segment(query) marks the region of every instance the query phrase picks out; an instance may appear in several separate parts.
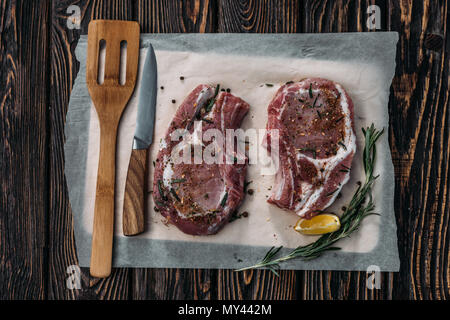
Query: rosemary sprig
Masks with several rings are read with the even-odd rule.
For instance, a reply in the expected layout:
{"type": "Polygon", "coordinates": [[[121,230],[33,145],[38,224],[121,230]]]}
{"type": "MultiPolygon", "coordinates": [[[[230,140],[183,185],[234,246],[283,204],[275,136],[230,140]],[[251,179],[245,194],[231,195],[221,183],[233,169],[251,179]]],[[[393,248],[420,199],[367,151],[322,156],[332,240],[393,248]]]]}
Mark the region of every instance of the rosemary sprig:
{"type": "Polygon", "coordinates": [[[261,261],[254,265],[236,270],[234,271],[240,271],[265,267],[278,276],[278,271],[282,262],[293,259],[300,258],[307,260],[311,260],[320,256],[327,251],[338,250],[341,248],[332,246],[338,241],[350,235],[358,229],[363,219],[370,215],[377,215],[374,211],[375,207],[371,193],[373,184],[378,176],[374,176],[373,173],[376,155],[376,142],[385,130],[378,131],[373,124],[370,127],[361,129],[365,137],[365,145],[363,153],[363,161],[366,178],[364,184],[359,185],[352,198],[349,204],[346,208],[341,218],[341,228],[334,232],[323,235],[316,241],[306,246],[300,246],[290,251],[287,255],[280,257],[276,257],[282,246],[278,247],[272,247],[261,261]]]}
{"type": "Polygon", "coordinates": [[[327,198],[328,197],[334,194],[334,192],[335,194],[337,190],[338,192],[339,188],[337,188],[332,191],[326,194],[327,198]]]}

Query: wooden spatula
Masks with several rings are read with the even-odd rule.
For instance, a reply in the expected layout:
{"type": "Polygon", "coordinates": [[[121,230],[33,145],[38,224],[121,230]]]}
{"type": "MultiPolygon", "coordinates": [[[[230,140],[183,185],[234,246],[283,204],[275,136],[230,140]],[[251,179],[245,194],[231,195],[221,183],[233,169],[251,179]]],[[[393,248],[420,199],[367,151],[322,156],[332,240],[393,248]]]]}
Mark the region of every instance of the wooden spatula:
{"type": "Polygon", "coordinates": [[[107,277],[111,274],[113,234],[114,222],[116,141],[119,122],[123,111],[133,92],[135,87],[139,53],[139,26],[137,22],[112,20],[95,20],[90,22],[88,32],[88,47],[86,76],[87,86],[98,115],[100,126],[100,151],[97,180],[91,257],[90,274],[95,277],[107,277]],[[100,49],[100,41],[104,41],[106,46],[106,53],[104,73],[104,81],[100,85],[98,80],[100,49]],[[125,40],[126,42],[126,70],[125,83],[120,85],[120,72],[121,50],[125,40]]]}

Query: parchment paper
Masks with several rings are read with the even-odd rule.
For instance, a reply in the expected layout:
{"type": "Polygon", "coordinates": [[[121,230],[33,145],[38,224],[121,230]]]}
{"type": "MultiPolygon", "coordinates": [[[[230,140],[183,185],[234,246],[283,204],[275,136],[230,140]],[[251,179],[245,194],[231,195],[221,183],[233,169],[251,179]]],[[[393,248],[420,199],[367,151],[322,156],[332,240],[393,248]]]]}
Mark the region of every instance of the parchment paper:
{"type": "MultiPolygon", "coordinates": [[[[306,77],[323,77],[336,81],[344,86],[354,102],[358,149],[353,162],[351,178],[342,190],[342,196],[328,210],[341,214],[340,208],[348,203],[356,188],[356,181],[363,181],[362,156],[363,137],[359,129],[374,123],[377,128],[388,128],[389,122],[387,106],[391,81],[394,73],[397,33],[350,33],[346,34],[282,34],[270,35],[252,34],[141,34],[140,71],[150,42],[154,47],[158,64],[158,87],[164,86],[158,92],[154,143],[150,149],[149,174],[148,178],[151,186],[153,173],[151,164],[159,150],[159,141],[163,137],[178,105],[191,90],[200,83],[219,84],[248,102],[252,108],[243,123],[243,129],[265,127],[267,105],[280,85],[288,81],[297,81],[306,77]]],[[[310,243],[318,238],[298,234],[292,227],[299,218],[293,213],[284,211],[266,203],[274,177],[260,174],[261,164],[250,165],[246,177],[255,193],[247,196],[239,212],[248,211],[250,216],[233,221],[215,236],[192,236],[184,234],[174,226],[166,224],[161,215],[153,210],[152,198],[149,193],[146,233],[135,237],[124,237],[122,233],[122,211],[125,183],[136,119],[137,98],[141,89],[139,81],[121,120],[118,137],[116,180],[116,216],[113,266],[120,267],[240,268],[258,261],[271,246],[283,245],[286,250],[310,243]]],[[[88,267],[89,263],[99,149],[99,130],[98,119],[87,90],[85,76],[87,37],[82,35],[75,53],[80,63],[80,70],[73,89],[66,121],[65,170],[75,224],[76,240],[80,265],[88,267]]],[[[283,264],[281,268],[294,269],[341,270],[365,270],[371,265],[377,265],[383,271],[398,271],[399,266],[394,209],[394,172],[386,132],[377,145],[376,173],[381,174],[374,187],[374,201],[380,216],[372,216],[365,219],[359,231],[350,238],[338,242],[343,251],[328,253],[313,261],[296,260],[283,264]]]]}

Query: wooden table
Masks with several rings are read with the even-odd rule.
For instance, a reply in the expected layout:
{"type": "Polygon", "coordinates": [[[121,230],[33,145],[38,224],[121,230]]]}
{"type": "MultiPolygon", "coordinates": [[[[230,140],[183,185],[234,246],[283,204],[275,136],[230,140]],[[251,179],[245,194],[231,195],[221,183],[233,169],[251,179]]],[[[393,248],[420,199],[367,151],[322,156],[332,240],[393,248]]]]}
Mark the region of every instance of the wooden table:
{"type": "Polygon", "coordinates": [[[353,1],[349,0],[325,1],[302,0],[266,1],[201,0],[197,1],[143,0],[16,1],[2,0],[0,4],[0,106],[1,120],[0,151],[1,187],[0,218],[0,298],[59,299],[252,299],[446,299],[450,298],[449,159],[450,152],[449,117],[449,13],[447,1],[353,1]],[[282,271],[279,279],[268,271],[254,271],[235,273],[230,270],[150,269],[115,269],[110,277],[104,280],[90,279],[88,269],[82,269],[82,290],[70,290],[66,288],[67,268],[77,263],[72,216],[64,174],[64,123],[71,89],[79,67],[74,55],[74,49],[80,34],[86,33],[89,20],[98,18],[136,20],[141,24],[141,32],[334,32],[369,31],[366,22],[368,5],[377,4],[381,10],[381,30],[399,31],[396,74],[391,87],[389,136],[396,176],[395,206],[401,262],[400,273],[382,273],[381,290],[371,290],[366,288],[366,272],[282,271]],[[67,28],[67,20],[72,13],[66,9],[73,4],[79,6],[81,14],[80,30],[67,28]]]}

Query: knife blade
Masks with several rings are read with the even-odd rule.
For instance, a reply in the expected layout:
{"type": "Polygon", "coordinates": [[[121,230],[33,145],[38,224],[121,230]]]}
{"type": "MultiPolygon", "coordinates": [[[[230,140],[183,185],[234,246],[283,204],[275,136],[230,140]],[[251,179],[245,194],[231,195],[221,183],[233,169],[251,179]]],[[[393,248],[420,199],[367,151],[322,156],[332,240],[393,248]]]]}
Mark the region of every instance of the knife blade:
{"type": "Polygon", "coordinates": [[[145,191],[146,187],[145,180],[147,169],[147,159],[148,147],[153,143],[153,137],[155,118],[157,90],[157,64],[154,50],[151,43],[148,48],[143,68],[138,99],[138,105],[136,127],[132,147],[132,151],[127,174],[123,208],[123,218],[122,222],[124,235],[129,236],[136,235],[144,231],[144,199],[145,191]]]}

